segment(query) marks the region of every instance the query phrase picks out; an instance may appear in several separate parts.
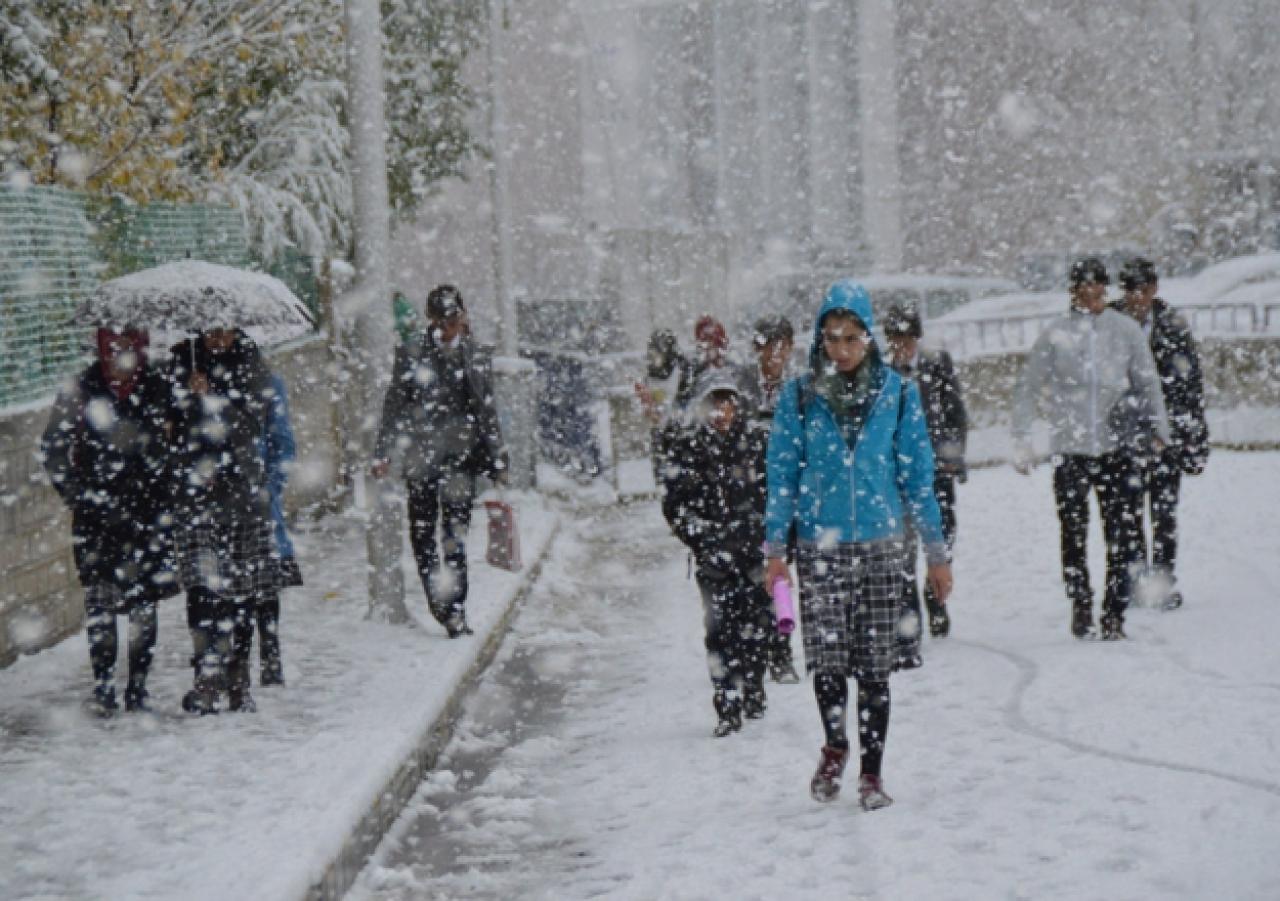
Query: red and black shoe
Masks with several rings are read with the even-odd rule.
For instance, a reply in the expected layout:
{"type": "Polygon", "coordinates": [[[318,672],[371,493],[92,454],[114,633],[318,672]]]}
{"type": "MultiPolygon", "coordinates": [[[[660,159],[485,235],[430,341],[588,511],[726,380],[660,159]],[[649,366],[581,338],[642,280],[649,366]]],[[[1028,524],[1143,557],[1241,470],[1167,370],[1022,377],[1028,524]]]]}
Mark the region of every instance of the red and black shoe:
{"type": "Polygon", "coordinates": [[[825,744],[822,749],[818,766],[810,785],[811,796],[818,802],[829,802],[835,800],[840,791],[843,772],[851,751],[847,748],[836,748],[825,744]]]}
{"type": "Polygon", "coordinates": [[[887,807],[893,803],[893,798],[884,791],[882,780],[879,775],[861,774],[859,781],[859,803],[864,811],[870,811],[887,807]]]}

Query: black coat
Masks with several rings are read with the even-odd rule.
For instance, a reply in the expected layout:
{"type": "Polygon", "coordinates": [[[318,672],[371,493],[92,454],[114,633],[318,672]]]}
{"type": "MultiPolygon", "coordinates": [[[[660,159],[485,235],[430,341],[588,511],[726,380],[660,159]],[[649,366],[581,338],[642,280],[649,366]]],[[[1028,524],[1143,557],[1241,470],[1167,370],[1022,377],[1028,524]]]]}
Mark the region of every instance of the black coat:
{"type": "Polygon", "coordinates": [[[156,601],[177,594],[170,536],[173,473],[165,423],[171,413],[169,383],[152,367],[145,366],[133,391],[122,400],[110,388],[97,361],[82,372],[71,389],[60,394],[41,440],[42,459],[54,486],[72,513],[73,550],[82,585],[115,584],[123,591],[127,607],[142,601],[156,601]]]}
{"type": "Polygon", "coordinates": [[[180,514],[207,513],[247,525],[256,520],[269,521],[269,499],[265,466],[259,444],[274,396],[270,372],[255,342],[241,331],[233,345],[225,352],[213,355],[198,337],[173,346],[168,372],[174,394],[173,439],[177,456],[178,481],[177,500],[180,514]],[[203,398],[188,390],[193,369],[207,376],[211,388],[203,398]]]}
{"type": "Polygon", "coordinates": [[[767,436],[762,430],[747,428],[741,419],[724,435],[704,423],[680,433],[670,448],[662,469],[665,486],[662,509],[675,535],[693,552],[702,574],[713,576],[729,568],[740,574],[763,565],[764,513],[767,494],[766,472],[767,436]]]}
{"type": "MultiPolygon", "coordinates": [[[[1171,441],[1170,451],[1176,458],[1177,465],[1185,471],[1202,468],[1209,453],[1209,432],[1206,419],[1202,369],[1197,348],[1186,319],[1165,301],[1156,298],[1152,304],[1149,343],[1159,376],[1170,429],[1171,441]]],[[[1125,312],[1122,300],[1111,305],[1121,312],[1125,312]]]]}
{"type": "Polygon", "coordinates": [[[399,463],[407,479],[435,478],[450,472],[467,471],[495,476],[506,470],[508,464],[493,393],[491,359],[466,336],[455,349],[440,349],[429,329],[416,340],[397,349],[391,382],[385,395],[374,457],[399,463]]]}
{"type": "Polygon", "coordinates": [[[902,367],[897,367],[903,374],[915,379],[919,387],[929,433],[935,456],[935,470],[938,475],[963,477],[965,473],[965,452],[967,437],[967,414],[952,358],[943,350],[925,352],[922,348],[918,355],[917,363],[913,371],[908,372],[902,367]]]}

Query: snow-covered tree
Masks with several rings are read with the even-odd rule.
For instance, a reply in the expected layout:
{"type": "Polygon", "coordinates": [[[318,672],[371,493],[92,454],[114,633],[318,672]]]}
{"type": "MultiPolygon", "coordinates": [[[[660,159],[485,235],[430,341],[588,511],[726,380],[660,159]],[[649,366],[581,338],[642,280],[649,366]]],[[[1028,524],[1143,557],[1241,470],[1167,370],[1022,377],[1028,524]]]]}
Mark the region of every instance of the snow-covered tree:
{"type": "Polygon", "coordinates": [[[418,208],[442,178],[462,175],[466,163],[479,149],[466,121],[475,106],[476,96],[463,79],[462,69],[466,56],[475,45],[483,24],[483,2],[474,0],[382,0],[382,12],[386,45],[384,57],[389,188],[392,205],[399,215],[406,216],[418,208]]]}

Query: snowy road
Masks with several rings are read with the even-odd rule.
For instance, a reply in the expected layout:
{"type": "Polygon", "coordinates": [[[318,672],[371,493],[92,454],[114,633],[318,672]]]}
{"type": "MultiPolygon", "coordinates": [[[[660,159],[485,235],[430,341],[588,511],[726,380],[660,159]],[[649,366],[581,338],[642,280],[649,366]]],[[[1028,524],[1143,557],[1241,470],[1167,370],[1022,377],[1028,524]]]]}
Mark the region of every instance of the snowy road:
{"type": "MultiPolygon", "coordinates": [[[[808,684],[770,687],[770,713],[738,736],[716,741],[701,645],[699,605],[681,553],[652,503],[569,521],[493,670],[471,701],[457,737],[355,886],[352,898],[953,898],[1274,898],[1280,870],[1280,668],[1274,511],[1280,508],[1279,456],[1220,452],[1203,478],[1184,483],[1182,582],[1188,606],[1175,614],[1135,609],[1123,644],[1080,643],[1070,639],[1056,562],[1057,537],[1046,468],[1023,480],[1007,469],[978,471],[962,489],[953,639],[927,644],[925,669],[896,677],[885,779],[898,804],[875,814],[861,814],[850,796],[823,807],[806,795],[821,736],[808,684]]],[[[1091,545],[1095,584],[1103,572],[1097,535],[1091,545]]]]}

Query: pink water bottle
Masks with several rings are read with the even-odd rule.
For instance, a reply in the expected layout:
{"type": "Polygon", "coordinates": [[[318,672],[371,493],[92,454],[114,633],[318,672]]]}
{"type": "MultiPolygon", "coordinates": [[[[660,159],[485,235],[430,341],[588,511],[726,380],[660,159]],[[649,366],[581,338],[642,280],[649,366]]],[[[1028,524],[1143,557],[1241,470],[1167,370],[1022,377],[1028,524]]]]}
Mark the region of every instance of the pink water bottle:
{"type": "Polygon", "coordinates": [[[789,584],[785,578],[779,577],[774,580],[771,589],[779,633],[783,635],[790,635],[795,627],[795,612],[789,584]]]}

